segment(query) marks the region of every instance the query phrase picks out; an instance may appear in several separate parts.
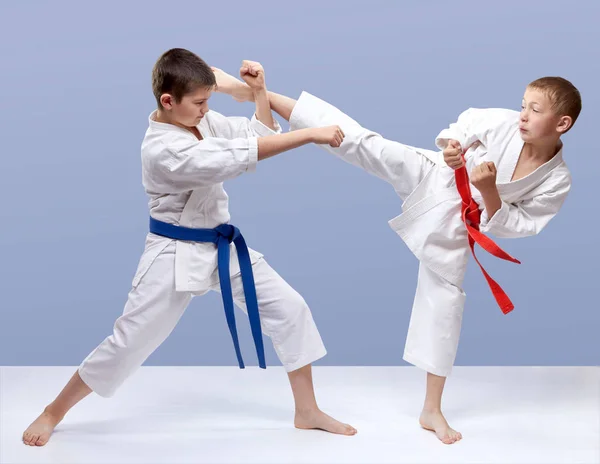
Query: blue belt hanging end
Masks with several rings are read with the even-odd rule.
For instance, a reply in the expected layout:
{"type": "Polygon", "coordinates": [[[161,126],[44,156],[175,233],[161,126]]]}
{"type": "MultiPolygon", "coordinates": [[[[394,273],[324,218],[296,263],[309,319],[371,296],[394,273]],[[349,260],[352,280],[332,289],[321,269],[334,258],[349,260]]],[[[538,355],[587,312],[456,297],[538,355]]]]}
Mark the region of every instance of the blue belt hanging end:
{"type": "Polygon", "coordinates": [[[266,365],[256,290],[251,261],[247,245],[241,233],[238,228],[229,224],[223,224],[213,229],[194,229],[163,222],[150,217],[150,232],[176,240],[198,242],[208,242],[217,244],[218,256],[218,271],[222,296],[226,319],[233,342],[239,366],[241,369],[245,368],[239,344],[235,319],[234,307],[230,276],[230,243],[234,243],[236,247],[242,280],[248,316],[260,368],[266,369],[266,365]]]}

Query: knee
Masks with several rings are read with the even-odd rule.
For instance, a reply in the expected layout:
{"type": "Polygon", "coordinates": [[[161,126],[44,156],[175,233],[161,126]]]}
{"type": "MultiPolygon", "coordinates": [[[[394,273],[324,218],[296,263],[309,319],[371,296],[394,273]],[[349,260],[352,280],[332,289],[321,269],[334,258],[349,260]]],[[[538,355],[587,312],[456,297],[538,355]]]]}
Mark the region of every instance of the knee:
{"type": "Polygon", "coordinates": [[[287,340],[303,340],[312,330],[314,323],[310,309],[304,298],[295,291],[292,297],[290,296],[285,307],[284,317],[277,331],[279,336],[280,341],[287,340]]]}
{"type": "Polygon", "coordinates": [[[308,305],[304,298],[296,291],[292,291],[288,296],[285,306],[286,308],[286,319],[291,323],[302,320],[308,315],[310,315],[310,310],[308,305]]]}
{"type": "Polygon", "coordinates": [[[126,350],[138,350],[144,347],[157,346],[169,335],[166,326],[154,323],[138,321],[134,318],[125,315],[116,320],[113,330],[112,342],[115,348],[126,350]]]}

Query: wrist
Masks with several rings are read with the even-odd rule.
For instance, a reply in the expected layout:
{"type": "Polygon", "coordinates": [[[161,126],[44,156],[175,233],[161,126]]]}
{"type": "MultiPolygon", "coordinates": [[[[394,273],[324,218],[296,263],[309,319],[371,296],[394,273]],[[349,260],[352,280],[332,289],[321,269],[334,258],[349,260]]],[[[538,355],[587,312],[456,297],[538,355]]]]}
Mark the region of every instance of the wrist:
{"type": "Polygon", "coordinates": [[[297,131],[301,133],[302,133],[302,139],[307,143],[316,143],[317,137],[315,128],[304,128],[306,129],[301,129],[297,131]]]}
{"type": "Polygon", "coordinates": [[[480,193],[484,196],[489,196],[498,195],[498,193],[497,186],[494,184],[489,186],[485,186],[479,189],[480,193]]]}
{"type": "Polygon", "coordinates": [[[268,93],[266,87],[265,85],[265,87],[257,88],[258,89],[253,88],[251,89],[253,97],[256,101],[259,98],[264,97],[268,97],[268,93]]]}

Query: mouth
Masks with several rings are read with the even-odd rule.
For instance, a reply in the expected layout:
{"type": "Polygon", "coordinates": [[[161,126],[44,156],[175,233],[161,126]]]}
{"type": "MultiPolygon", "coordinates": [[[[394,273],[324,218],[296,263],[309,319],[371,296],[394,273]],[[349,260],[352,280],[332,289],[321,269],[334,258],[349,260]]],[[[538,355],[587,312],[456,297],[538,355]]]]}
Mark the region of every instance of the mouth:
{"type": "Polygon", "coordinates": [[[519,127],[520,132],[525,133],[523,132],[528,132],[527,130],[521,127],[519,127]]]}

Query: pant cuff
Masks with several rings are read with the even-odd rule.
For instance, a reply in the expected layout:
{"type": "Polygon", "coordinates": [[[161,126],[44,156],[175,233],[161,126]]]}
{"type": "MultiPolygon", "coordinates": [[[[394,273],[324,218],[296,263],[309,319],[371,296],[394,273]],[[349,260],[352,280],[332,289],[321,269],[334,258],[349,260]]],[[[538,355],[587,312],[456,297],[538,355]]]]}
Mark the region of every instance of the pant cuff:
{"type": "Polygon", "coordinates": [[[327,353],[327,352],[324,346],[321,346],[319,349],[311,353],[304,355],[298,360],[292,363],[283,364],[284,368],[286,372],[290,372],[301,368],[307,365],[311,364],[319,359],[323,358],[327,353]]]}
{"type": "Polygon", "coordinates": [[[83,382],[98,395],[105,398],[109,398],[113,396],[115,392],[114,390],[111,390],[101,386],[89,376],[82,365],[78,369],[78,373],[83,382]]]}
{"type": "Polygon", "coordinates": [[[417,357],[404,351],[403,358],[405,361],[430,373],[439,376],[443,377],[447,377],[451,374],[452,370],[452,366],[448,367],[436,367],[421,360],[417,357]]]}

